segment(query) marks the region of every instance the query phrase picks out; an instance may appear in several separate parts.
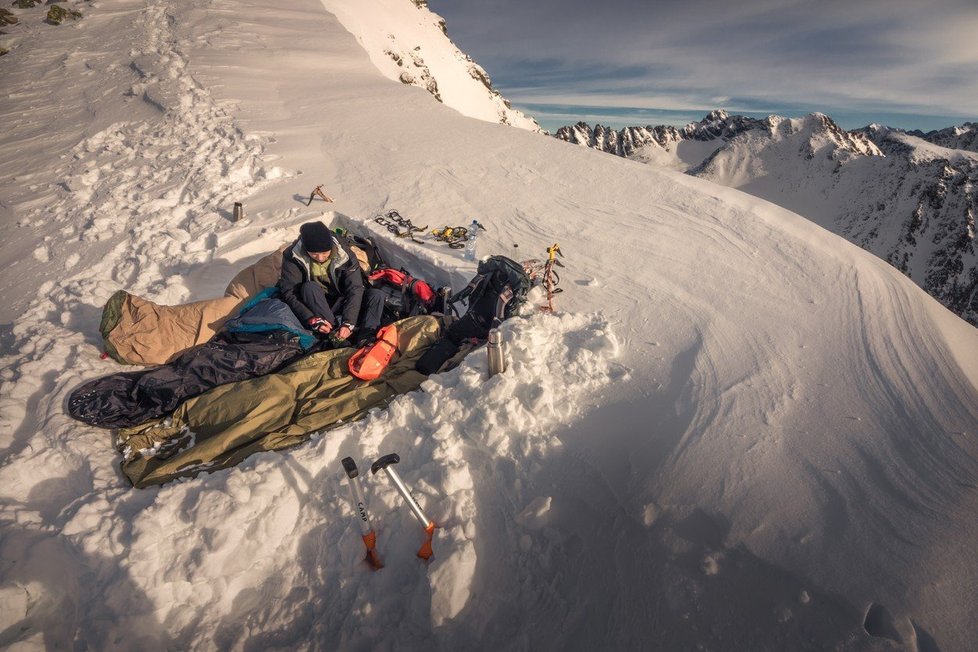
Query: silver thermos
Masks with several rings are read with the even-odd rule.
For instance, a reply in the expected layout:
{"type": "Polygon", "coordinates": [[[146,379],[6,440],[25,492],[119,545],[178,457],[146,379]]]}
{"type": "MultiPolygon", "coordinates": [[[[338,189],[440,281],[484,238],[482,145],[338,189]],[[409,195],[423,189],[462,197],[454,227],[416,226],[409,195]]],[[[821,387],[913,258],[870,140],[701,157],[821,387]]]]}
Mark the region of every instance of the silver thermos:
{"type": "Polygon", "coordinates": [[[233,206],[233,210],[232,221],[237,222],[244,218],[243,204],[239,202],[235,202],[233,206]]]}
{"type": "Polygon", "coordinates": [[[489,375],[491,377],[506,370],[506,366],[501,333],[498,328],[492,328],[488,334],[487,350],[489,375]]]}

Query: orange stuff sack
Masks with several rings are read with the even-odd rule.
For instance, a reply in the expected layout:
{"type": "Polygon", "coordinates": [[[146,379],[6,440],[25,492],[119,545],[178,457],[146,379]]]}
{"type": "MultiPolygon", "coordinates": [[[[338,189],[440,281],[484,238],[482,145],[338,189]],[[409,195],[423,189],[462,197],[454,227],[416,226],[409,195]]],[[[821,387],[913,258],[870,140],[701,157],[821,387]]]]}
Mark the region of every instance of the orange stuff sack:
{"type": "Polygon", "coordinates": [[[395,324],[390,324],[379,329],[375,341],[359,349],[349,358],[348,367],[351,374],[359,379],[368,381],[377,379],[387,367],[397,349],[398,337],[397,329],[395,324]]]}

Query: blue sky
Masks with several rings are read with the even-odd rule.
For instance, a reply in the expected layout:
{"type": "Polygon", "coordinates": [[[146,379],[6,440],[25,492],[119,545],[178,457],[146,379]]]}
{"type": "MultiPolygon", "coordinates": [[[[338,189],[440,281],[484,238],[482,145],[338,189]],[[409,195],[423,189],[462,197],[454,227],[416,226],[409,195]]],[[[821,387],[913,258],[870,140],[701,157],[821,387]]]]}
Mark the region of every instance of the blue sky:
{"type": "Polygon", "coordinates": [[[714,107],[759,118],[773,113],[795,117],[816,111],[828,114],[846,129],[876,122],[902,128],[927,130],[978,120],[978,0],[742,0],[738,1],[588,0],[429,0],[429,8],[447,19],[449,36],[488,71],[496,88],[516,106],[528,111],[548,130],[580,120],[612,126],[685,123],[700,119],[714,107]]]}

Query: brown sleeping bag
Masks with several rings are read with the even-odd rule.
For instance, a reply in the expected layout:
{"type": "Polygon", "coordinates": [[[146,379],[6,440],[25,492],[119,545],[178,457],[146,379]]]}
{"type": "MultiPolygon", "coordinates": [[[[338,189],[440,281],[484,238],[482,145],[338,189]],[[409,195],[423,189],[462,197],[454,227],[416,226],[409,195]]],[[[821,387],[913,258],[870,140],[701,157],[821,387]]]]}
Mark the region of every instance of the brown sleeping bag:
{"type": "Polygon", "coordinates": [[[228,285],[223,297],[175,306],[160,305],[122,290],[116,291],[104,306],[100,328],[106,353],[118,362],[125,364],[165,364],[190,347],[209,341],[242,304],[265,288],[276,285],[280,275],[283,247],[239,272],[228,285]]]}

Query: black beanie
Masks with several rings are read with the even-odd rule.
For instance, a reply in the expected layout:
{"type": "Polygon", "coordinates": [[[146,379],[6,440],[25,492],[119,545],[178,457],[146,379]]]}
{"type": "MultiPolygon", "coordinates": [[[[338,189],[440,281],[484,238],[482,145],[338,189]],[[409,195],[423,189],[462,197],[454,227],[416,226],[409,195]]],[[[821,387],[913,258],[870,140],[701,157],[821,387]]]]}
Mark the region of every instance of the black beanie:
{"type": "Polygon", "coordinates": [[[300,228],[300,240],[306,252],[315,253],[321,253],[331,251],[333,244],[333,238],[329,230],[321,221],[304,223],[300,228]]]}

